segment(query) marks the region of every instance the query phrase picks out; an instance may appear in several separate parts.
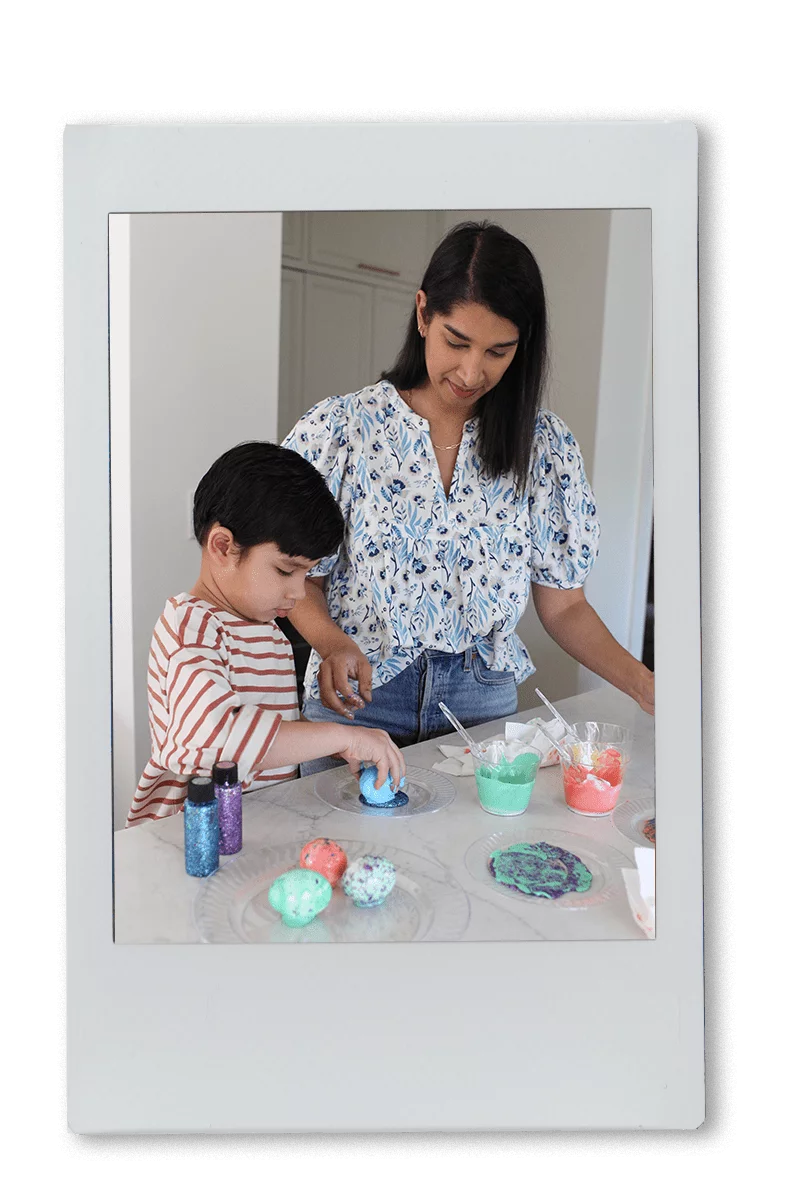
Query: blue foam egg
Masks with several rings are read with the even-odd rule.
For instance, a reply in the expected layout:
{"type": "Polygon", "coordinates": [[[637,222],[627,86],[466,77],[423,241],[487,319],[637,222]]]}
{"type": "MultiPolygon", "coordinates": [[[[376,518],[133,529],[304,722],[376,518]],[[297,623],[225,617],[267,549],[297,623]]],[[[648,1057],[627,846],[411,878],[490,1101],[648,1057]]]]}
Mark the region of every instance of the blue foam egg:
{"type": "MultiPolygon", "coordinates": [[[[408,796],[401,790],[396,791],[390,774],[380,789],[374,785],[379,771],[376,766],[368,766],[363,769],[360,776],[360,799],[362,803],[372,807],[398,807],[408,803],[408,796]]],[[[400,782],[400,790],[405,785],[405,777],[400,782]]]]}

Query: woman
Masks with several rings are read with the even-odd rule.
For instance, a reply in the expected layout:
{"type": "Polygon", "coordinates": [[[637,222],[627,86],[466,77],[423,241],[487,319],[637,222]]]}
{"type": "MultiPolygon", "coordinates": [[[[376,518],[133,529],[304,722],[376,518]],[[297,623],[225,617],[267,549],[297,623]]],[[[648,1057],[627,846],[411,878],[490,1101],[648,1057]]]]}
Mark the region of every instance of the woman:
{"type": "MultiPolygon", "coordinates": [[[[540,270],[526,245],[499,227],[485,222],[457,225],[434,252],[420,288],[399,358],[378,383],[344,397],[332,397],[312,407],[284,440],[322,473],[346,517],[346,538],[339,554],[320,561],[307,585],[307,595],[288,617],[313,648],[305,679],[305,718],[356,722],[385,729],[401,747],[447,732],[450,727],[437,706],[442,700],[467,727],[517,712],[517,685],[535,671],[515,628],[532,593],[539,618],[549,635],[576,660],[633,697],[648,712],[654,712],[654,675],[614,640],[584,596],[582,586],[596,556],[599,529],[580,451],[564,421],[539,407],[546,371],[546,306],[540,270]]],[[[330,758],[302,765],[302,775],[338,765],[330,758]]]]}

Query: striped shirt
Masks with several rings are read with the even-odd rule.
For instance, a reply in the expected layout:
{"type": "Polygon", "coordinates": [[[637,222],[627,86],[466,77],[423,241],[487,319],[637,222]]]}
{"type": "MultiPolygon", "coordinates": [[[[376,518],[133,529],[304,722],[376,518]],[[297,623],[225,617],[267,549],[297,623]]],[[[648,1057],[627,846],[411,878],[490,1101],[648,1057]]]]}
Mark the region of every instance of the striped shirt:
{"type": "Polygon", "coordinates": [[[210,775],[213,764],[221,760],[235,760],[243,790],[296,778],[297,770],[291,765],[266,770],[263,760],[273,743],[282,720],[298,719],[297,689],[293,655],[289,641],[274,622],[255,624],[234,616],[184,592],[168,600],[153,632],[148,669],[148,705],[152,752],[138,785],[127,819],[126,827],[172,815],[183,808],[189,776],[210,775]]]}

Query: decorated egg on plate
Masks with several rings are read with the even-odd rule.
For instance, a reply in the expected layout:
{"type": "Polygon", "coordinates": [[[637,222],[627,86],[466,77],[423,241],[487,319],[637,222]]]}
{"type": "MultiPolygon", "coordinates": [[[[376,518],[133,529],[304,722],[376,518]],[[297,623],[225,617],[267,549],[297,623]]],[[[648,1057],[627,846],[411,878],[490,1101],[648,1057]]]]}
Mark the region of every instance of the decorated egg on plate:
{"type": "Polygon", "coordinates": [[[295,868],[284,873],[274,880],[269,890],[268,897],[270,906],[281,915],[283,923],[291,927],[300,927],[306,925],[320,912],[327,907],[331,899],[332,889],[328,879],[316,871],[299,868],[295,868]]]}

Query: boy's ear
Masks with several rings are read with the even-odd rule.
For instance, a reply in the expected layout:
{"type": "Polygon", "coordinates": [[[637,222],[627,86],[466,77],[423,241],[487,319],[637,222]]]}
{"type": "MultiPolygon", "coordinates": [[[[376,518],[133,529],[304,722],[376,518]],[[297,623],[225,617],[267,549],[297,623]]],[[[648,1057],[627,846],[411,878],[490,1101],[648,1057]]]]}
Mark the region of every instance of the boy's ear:
{"type": "Polygon", "coordinates": [[[209,532],[206,542],[206,550],[213,559],[220,561],[223,565],[227,565],[235,547],[235,543],[232,533],[226,528],[217,524],[209,532]]]}

